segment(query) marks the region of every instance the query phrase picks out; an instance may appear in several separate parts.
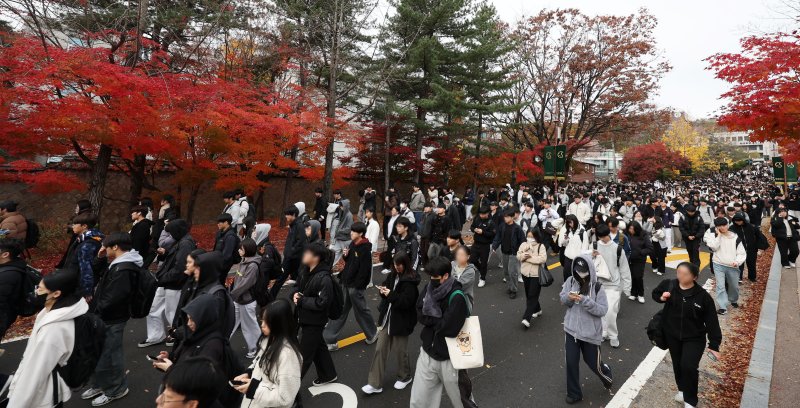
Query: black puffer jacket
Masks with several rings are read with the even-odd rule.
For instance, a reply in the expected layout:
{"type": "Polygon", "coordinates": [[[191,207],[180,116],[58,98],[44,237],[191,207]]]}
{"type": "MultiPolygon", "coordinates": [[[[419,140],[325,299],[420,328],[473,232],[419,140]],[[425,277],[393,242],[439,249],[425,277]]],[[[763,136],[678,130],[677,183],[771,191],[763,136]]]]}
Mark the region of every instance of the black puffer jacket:
{"type": "MultiPolygon", "coordinates": [[[[771,232],[774,238],[778,240],[783,240],[787,239],[787,233],[786,226],[784,222],[784,219],[776,216],[771,220],[771,232]]],[[[798,241],[798,220],[793,217],[787,217],[788,219],[791,230],[791,240],[798,241]]]]}
{"type": "Polygon", "coordinates": [[[294,293],[301,293],[302,297],[299,300],[295,309],[297,314],[298,321],[300,325],[318,326],[323,326],[327,324],[329,306],[334,296],[333,290],[334,290],[330,268],[324,261],[312,271],[306,269],[301,274],[296,284],[294,293]]]}
{"type": "Polygon", "coordinates": [[[707,228],[698,212],[692,216],[686,215],[680,220],[679,229],[681,233],[684,240],[687,240],[689,236],[694,236],[696,240],[702,240],[702,236],[707,228]]]}
{"type": "Polygon", "coordinates": [[[408,336],[412,334],[417,322],[416,305],[419,295],[418,287],[420,280],[419,276],[415,274],[413,276],[403,275],[395,285],[397,273],[393,270],[387,277],[382,286],[387,287],[390,291],[388,296],[381,295],[382,300],[379,306],[379,310],[380,316],[378,322],[387,329],[390,336],[408,336]],[[387,323],[387,313],[390,315],[387,323]]]}
{"type": "Polygon", "coordinates": [[[189,233],[189,227],[187,221],[180,219],[170,221],[165,227],[165,230],[175,239],[176,243],[169,248],[165,254],[163,262],[156,275],[159,286],[172,290],[180,290],[185,284],[189,277],[185,273],[187,256],[198,247],[193,238],[189,233]]]}
{"type": "Polygon", "coordinates": [[[648,256],[653,254],[653,248],[652,241],[648,239],[646,235],[631,235],[629,239],[631,251],[630,260],[631,263],[645,262],[647,257],[648,256]]]}

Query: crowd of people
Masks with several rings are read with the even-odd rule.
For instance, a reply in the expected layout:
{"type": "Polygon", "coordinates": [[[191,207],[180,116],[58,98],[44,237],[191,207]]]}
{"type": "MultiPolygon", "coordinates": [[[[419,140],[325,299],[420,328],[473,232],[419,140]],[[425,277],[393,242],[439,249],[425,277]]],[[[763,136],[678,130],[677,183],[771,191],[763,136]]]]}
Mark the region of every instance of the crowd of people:
{"type": "Polygon", "coordinates": [[[601,346],[606,340],[612,348],[620,347],[622,336],[616,323],[619,310],[647,302],[643,280],[647,269],[658,275],[667,274],[667,257],[675,247],[684,247],[690,260],[677,266],[674,278],[664,279],[650,296],[664,305],[663,320],[679,393],[674,397],[687,407],[697,406],[698,363],[706,351],[718,359],[722,340],[718,317],[740,306],[739,285],[758,279],[757,258],[769,245],[760,227],[767,217],[784,267],[793,267],[798,254],[800,196],[797,189],[786,194],[774,185],[765,167],[754,166],[735,172],[675,182],[631,183],[614,182],[568,183],[555,188],[545,183],[466,191],[460,197],[450,188],[413,186],[407,197],[390,187],[379,204],[378,193],[369,187],[359,192],[357,208],[337,190],[329,203],[319,189],[310,215],[301,201],[283,210],[288,234],[281,250],[269,238],[274,226],[256,221],[254,207],[242,190],[226,192],[213,247],[200,249],[172,196],[165,195],[157,208],[146,198],[132,208],[129,231],[103,234],[87,200],[78,201],[68,229],[70,240],[57,270],[44,275],[33,293],[26,293],[26,220],[13,201],[0,204],[0,337],[22,313],[22,305],[40,309],[17,372],[1,378],[9,407],[48,407],[70,399],[73,389],[94,406],[103,406],[129,395],[123,349],[126,324],[131,318],[146,318],[147,326],[137,347],[159,350],[148,354],[154,369],[164,373],[156,404],[165,407],[176,401],[199,407],[302,407],[301,380],[314,364],[314,387],[337,381],[338,375],[331,353],[338,350],[342,331],[351,314],[374,350],[361,390],[366,394],[383,393],[388,358],[397,361],[393,389],[410,389],[410,407],[438,407],[444,390],[454,407],[477,407],[477,399],[467,370],[454,369],[445,339],[457,336],[489,280],[501,280],[510,300],[521,290],[526,300],[520,326],[528,330],[544,312],[539,299],[549,257],[558,256],[563,273],[559,298],[565,309],[566,403],[582,401],[580,357],[609,390],[613,384],[612,368],[602,361],[601,346]],[[710,269],[717,290],[714,298],[699,283],[701,246],[711,252],[710,269]],[[152,274],[156,286],[144,314],[132,311],[142,296],[142,272],[152,274]],[[240,328],[248,350],[242,357],[231,348],[230,339],[240,328]],[[407,344],[417,329],[423,345],[414,365],[407,344]],[[370,307],[364,291],[375,286],[381,298],[376,310],[370,307]],[[80,327],[79,320],[101,334],[94,342],[80,327]],[[494,255],[502,273],[490,276],[488,264],[494,255]],[[690,313],[680,306],[689,300],[696,306],[690,313]],[[375,259],[384,266],[373,274],[375,259]],[[81,366],[75,355],[91,362],[81,366]]]}

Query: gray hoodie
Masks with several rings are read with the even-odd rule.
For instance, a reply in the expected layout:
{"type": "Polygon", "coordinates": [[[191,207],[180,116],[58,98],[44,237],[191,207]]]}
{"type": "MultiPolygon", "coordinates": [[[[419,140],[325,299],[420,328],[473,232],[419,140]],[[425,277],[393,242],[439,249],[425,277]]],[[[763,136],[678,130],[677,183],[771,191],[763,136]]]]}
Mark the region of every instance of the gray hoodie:
{"type": "Polygon", "coordinates": [[[453,271],[452,275],[462,284],[462,291],[470,298],[470,302],[474,304],[474,288],[476,284],[476,280],[475,277],[478,276],[477,271],[474,265],[470,263],[468,263],[462,272],[456,276],[456,270],[457,264],[455,261],[451,261],[452,271],[453,271]]]}
{"type": "Polygon", "coordinates": [[[337,211],[337,216],[338,224],[335,235],[335,240],[340,241],[350,241],[350,229],[353,223],[353,217],[350,210],[350,201],[347,199],[342,199],[339,205],[340,208],[337,211]]]}
{"type": "Polygon", "coordinates": [[[602,240],[598,240],[597,245],[597,250],[603,258],[608,268],[612,278],[611,281],[602,281],[604,288],[620,290],[627,295],[630,294],[632,282],[629,264],[624,250],[621,252],[619,260],[619,267],[617,267],[617,249],[618,245],[613,241],[609,241],[606,245],[602,240]]]}
{"type": "Polygon", "coordinates": [[[576,303],[568,298],[569,292],[580,292],[579,278],[573,269],[572,274],[564,283],[560,295],[561,302],[567,309],[564,320],[564,331],[576,339],[592,344],[598,345],[602,344],[602,325],[601,318],[606,314],[608,307],[606,295],[601,285],[596,292],[597,279],[594,264],[590,254],[582,254],[578,257],[583,258],[588,263],[590,283],[588,293],[583,294],[580,302],[576,303]]]}

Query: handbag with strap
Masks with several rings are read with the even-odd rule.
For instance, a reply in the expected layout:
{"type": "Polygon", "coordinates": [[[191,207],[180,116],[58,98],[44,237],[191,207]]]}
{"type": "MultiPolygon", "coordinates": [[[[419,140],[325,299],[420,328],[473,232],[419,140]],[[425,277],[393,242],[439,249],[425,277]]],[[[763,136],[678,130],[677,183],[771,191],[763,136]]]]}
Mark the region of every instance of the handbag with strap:
{"type": "Polygon", "coordinates": [[[484,362],[484,357],[481,330],[478,316],[471,316],[471,307],[468,297],[460,290],[456,290],[449,296],[448,305],[456,295],[463,296],[468,308],[468,315],[461,329],[455,338],[445,337],[446,344],[452,365],[455,369],[459,370],[475,368],[483,366],[484,362]]]}
{"type": "Polygon", "coordinates": [[[553,277],[548,268],[546,262],[539,265],[538,277],[539,281],[539,285],[542,287],[547,287],[551,285],[554,281],[553,277]]]}

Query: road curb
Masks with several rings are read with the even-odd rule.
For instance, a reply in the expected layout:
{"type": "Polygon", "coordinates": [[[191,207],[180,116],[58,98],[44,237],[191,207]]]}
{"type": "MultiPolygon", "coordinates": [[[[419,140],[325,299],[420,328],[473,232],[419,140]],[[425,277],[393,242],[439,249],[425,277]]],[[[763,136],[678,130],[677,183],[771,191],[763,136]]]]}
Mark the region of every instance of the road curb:
{"type": "Polygon", "coordinates": [[[759,321],[748,370],[740,403],[741,407],[765,407],[769,405],[775,343],[777,317],[780,294],[780,286],[782,271],[778,250],[774,252],[768,280],[761,309],[759,321]]]}

